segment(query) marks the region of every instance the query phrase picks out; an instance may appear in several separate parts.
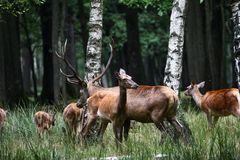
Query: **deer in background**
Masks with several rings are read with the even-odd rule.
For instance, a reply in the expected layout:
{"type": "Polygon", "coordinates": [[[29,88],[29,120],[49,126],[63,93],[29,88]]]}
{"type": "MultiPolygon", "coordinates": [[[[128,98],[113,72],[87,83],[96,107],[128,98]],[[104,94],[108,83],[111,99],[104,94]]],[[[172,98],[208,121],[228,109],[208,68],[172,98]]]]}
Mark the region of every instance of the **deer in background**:
{"type": "Polygon", "coordinates": [[[186,91],[184,92],[186,96],[191,96],[202,111],[206,113],[208,121],[208,124],[209,128],[213,128],[217,122],[219,118],[220,117],[232,115],[236,117],[240,117],[240,99],[239,90],[235,88],[225,89],[216,90],[207,92],[203,95],[198,89],[204,87],[205,83],[206,82],[202,82],[198,84],[192,84],[188,86],[186,91]]]}
{"type": "Polygon", "coordinates": [[[7,111],[1,108],[0,109],[0,131],[2,131],[2,129],[4,126],[5,120],[6,122],[6,117],[7,111]]]}
{"type": "Polygon", "coordinates": [[[51,129],[53,125],[54,127],[55,119],[55,114],[50,114],[46,112],[42,111],[39,111],[35,113],[34,120],[37,128],[37,132],[40,138],[43,138],[43,134],[46,129],[48,133],[49,136],[51,133],[51,129]]]}
{"type": "Polygon", "coordinates": [[[86,126],[83,128],[82,135],[83,137],[80,139],[84,139],[85,136],[97,118],[97,116],[99,116],[101,120],[101,131],[100,135],[102,140],[102,138],[103,134],[106,129],[109,122],[112,122],[113,126],[113,130],[115,137],[117,146],[118,146],[118,142],[122,142],[122,127],[126,119],[126,113],[127,89],[136,89],[139,85],[133,81],[131,76],[127,75],[125,71],[121,68],[118,74],[118,71],[115,75],[118,80],[119,88],[119,93],[107,90],[97,92],[90,97],[89,97],[87,101],[88,107],[88,114],[86,126]]]}
{"type": "MultiPolygon", "coordinates": [[[[142,85],[135,89],[127,89],[127,101],[126,105],[127,109],[127,118],[124,124],[124,135],[125,139],[127,139],[130,126],[130,120],[135,120],[139,122],[146,123],[154,123],[157,127],[157,128],[163,132],[166,130],[164,123],[161,123],[165,120],[169,121],[170,123],[175,129],[178,133],[182,134],[183,127],[176,118],[177,108],[179,104],[179,100],[177,95],[171,88],[164,86],[146,86],[142,85]]],[[[119,94],[119,86],[107,88],[102,87],[93,83],[101,78],[105,73],[109,67],[113,56],[113,49],[110,44],[111,52],[107,65],[105,69],[96,77],[88,82],[82,81],[78,74],[74,68],[65,57],[66,47],[66,41],[65,44],[61,50],[61,54],[56,52],[56,55],[62,60],[63,60],[68,67],[74,74],[69,75],[65,73],[60,69],[62,74],[67,77],[67,81],[71,83],[79,85],[85,92],[86,97],[91,96],[97,92],[107,91],[111,91],[119,94]]],[[[188,138],[187,136],[183,138],[188,138]]]]}
{"type": "Polygon", "coordinates": [[[78,108],[77,103],[71,103],[64,109],[63,113],[63,117],[65,124],[66,128],[66,132],[74,138],[76,136],[77,128],[81,119],[83,115],[83,109],[79,107],[81,107],[80,105],[78,108]]]}

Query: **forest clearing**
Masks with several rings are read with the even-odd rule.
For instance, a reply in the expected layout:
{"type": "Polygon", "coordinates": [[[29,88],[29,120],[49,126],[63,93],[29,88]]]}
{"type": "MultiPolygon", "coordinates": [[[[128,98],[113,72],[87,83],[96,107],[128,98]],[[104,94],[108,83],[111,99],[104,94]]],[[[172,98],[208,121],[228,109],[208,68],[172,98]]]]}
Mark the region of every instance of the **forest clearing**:
{"type": "Polygon", "coordinates": [[[0,0],[0,159],[40,159],[52,160],[59,159],[107,160],[130,159],[188,159],[221,159],[225,160],[240,159],[240,41],[240,1],[236,0],[115,0],[108,1],[96,0],[0,0]]]}

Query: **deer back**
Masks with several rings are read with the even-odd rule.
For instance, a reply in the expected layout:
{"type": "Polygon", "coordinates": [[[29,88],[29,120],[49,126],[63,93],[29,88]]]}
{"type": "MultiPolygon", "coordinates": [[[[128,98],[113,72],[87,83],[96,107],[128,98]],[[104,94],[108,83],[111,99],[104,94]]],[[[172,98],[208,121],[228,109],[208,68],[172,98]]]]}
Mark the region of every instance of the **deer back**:
{"type": "Polygon", "coordinates": [[[203,95],[201,102],[201,109],[205,112],[212,112],[213,114],[225,116],[229,115],[236,111],[240,106],[239,105],[240,103],[239,90],[235,88],[231,88],[229,89],[224,89],[212,91],[208,91],[205,95],[203,95]]]}

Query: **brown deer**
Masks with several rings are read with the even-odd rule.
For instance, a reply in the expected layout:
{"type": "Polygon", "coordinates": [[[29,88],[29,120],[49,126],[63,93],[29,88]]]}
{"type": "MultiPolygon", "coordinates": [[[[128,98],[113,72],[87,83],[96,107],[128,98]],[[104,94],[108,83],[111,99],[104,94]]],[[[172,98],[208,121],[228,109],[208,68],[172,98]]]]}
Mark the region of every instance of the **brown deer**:
{"type": "Polygon", "coordinates": [[[83,113],[83,109],[78,107],[77,104],[78,103],[71,103],[64,109],[63,113],[63,117],[68,135],[70,135],[74,138],[75,137],[77,132],[76,133],[78,125],[82,117],[83,113]]]}
{"type": "Polygon", "coordinates": [[[1,108],[0,109],[0,132],[4,126],[5,120],[6,122],[6,117],[7,111],[1,108]]]}
{"type": "Polygon", "coordinates": [[[88,107],[88,112],[87,123],[85,127],[83,129],[83,134],[82,132],[83,139],[97,118],[97,116],[99,116],[101,120],[101,139],[104,132],[109,122],[113,122],[113,130],[117,144],[122,141],[122,127],[125,121],[126,117],[126,113],[127,89],[136,89],[138,86],[138,84],[134,82],[130,76],[126,74],[124,70],[120,69],[119,73],[116,73],[116,78],[118,79],[119,89],[119,93],[108,90],[102,91],[97,92],[90,97],[89,97],[87,101],[88,107]]]}
{"type": "MultiPolygon", "coordinates": [[[[165,127],[163,121],[165,119],[170,122],[173,127],[175,128],[178,133],[182,132],[183,126],[177,121],[176,116],[177,109],[179,102],[178,97],[174,91],[170,88],[165,86],[146,86],[142,85],[135,89],[127,89],[127,105],[126,103],[127,110],[127,119],[124,125],[124,137],[127,139],[130,126],[130,120],[135,120],[139,122],[146,123],[154,123],[160,131],[165,131],[165,127]]],[[[106,68],[102,72],[102,73],[92,80],[88,82],[82,81],[78,74],[74,68],[65,57],[66,47],[66,42],[64,46],[61,50],[61,53],[55,53],[61,60],[63,60],[73,73],[72,75],[65,74],[62,70],[60,70],[63,75],[67,77],[67,81],[71,83],[79,85],[85,91],[85,97],[90,96],[97,92],[107,91],[111,91],[119,94],[119,88],[118,86],[107,88],[102,87],[93,83],[101,78],[105,73],[109,67],[113,56],[113,49],[110,44],[111,52],[106,68]]]]}
{"type": "Polygon", "coordinates": [[[206,82],[202,82],[198,84],[192,84],[188,86],[186,92],[185,90],[185,95],[190,96],[191,96],[202,111],[206,113],[208,121],[208,124],[209,128],[213,128],[217,122],[219,118],[220,117],[232,115],[238,117],[240,116],[240,99],[239,90],[235,88],[223,89],[211,91],[206,92],[203,96],[199,90],[199,88],[200,88],[204,87],[205,83],[206,82]]]}
{"type": "Polygon", "coordinates": [[[55,114],[50,114],[46,112],[42,111],[38,111],[37,113],[36,111],[34,118],[37,129],[37,132],[40,138],[44,138],[43,137],[44,130],[47,130],[49,136],[51,133],[51,129],[53,125],[54,127],[55,119],[55,114]]]}

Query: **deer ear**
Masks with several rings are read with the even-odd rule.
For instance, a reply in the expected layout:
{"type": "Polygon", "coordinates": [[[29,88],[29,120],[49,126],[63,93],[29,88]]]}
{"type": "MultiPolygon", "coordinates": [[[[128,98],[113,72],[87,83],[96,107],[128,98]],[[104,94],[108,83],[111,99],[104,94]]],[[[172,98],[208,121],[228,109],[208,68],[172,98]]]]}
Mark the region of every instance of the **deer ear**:
{"type": "Polygon", "coordinates": [[[114,74],[117,79],[121,78],[120,77],[120,76],[119,72],[115,72],[114,74]]]}
{"type": "Polygon", "coordinates": [[[121,68],[120,67],[119,74],[123,75],[121,74],[126,74],[125,70],[121,68]]]}
{"type": "Polygon", "coordinates": [[[197,85],[198,88],[203,88],[205,85],[205,81],[202,82],[198,84],[197,85]]]}

